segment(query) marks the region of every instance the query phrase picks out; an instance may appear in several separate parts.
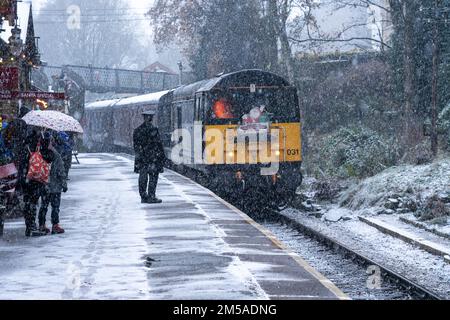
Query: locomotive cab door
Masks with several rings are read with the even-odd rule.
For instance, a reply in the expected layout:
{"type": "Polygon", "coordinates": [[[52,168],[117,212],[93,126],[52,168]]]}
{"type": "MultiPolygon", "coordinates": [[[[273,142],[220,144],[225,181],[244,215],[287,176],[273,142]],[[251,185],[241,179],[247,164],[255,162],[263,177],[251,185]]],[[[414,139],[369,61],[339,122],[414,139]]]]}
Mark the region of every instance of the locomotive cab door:
{"type": "Polygon", "coordinates": [[[205,143],[203,138],[205,133],[204,129],[205,113],[205,93],[196,93],[195,96],[194,122],[194,128],[192,136],[193,137],[192,144],[193,148],[193,152],[197,152],[197,155],[193,154],[192,156],[194,161],[194,167],[198,170],[203,163],[203,152],[205,149],[205,143]]]}
{"type": "Polygon", "coordinates": [[[166,150],[167,156],[171,150],[172,144],[171,139],[173,130],[172,129],[172,117],[171,104],[163,100],[158,107],[158,126],[161,134],[163,145],[166,150]]]}

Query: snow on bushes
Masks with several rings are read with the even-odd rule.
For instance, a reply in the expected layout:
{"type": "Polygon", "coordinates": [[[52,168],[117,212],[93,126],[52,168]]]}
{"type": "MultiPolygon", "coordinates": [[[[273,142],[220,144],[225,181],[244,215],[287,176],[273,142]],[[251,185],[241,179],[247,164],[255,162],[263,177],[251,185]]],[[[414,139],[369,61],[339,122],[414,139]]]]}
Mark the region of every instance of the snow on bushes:
{"type": "Polygon", "coordinates": [[[350,128],[342,128],[333,134],[324,138],[318,145],[318,150],[314,151],[318,153],[317,165],[319,170],[327,176],[346,178],[352,177],[363,178],[372,176],[395,164],[397,157],[395,145],[391,139],[387,139],[372,130],[362,127],[354,127],[350,128]]]}
{"type": "Polygon", "coordinates": [[[450,181],[449,177],[450,167],[450,158],[443,158],[430,164],[418,166],[412,165],[406,165],[390,168],[375,176],[367,179],[349,188],[341,198],[341,204],[351,209],[358,210],[374,207],[383,207],[386,202],[391,198],[401,197],[414,198],[417,204],[426,206],[429,199],[436,195],[440,195],[441,200],[446,198],[442,195],[450,195],[450,181]]]}

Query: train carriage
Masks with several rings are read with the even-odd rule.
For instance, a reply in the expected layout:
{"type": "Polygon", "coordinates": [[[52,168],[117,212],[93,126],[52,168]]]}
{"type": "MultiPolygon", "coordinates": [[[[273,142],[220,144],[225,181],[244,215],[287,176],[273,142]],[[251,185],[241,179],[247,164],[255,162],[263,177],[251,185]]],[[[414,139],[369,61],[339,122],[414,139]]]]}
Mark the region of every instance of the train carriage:
{"type": "Polygon", "coordinates": [[[113,121],[111,109],[120,99],[115,100],[101,101],[89,104],[89,114],[84,116],[83,123],[85,133],[83,137],[83,145],[90,150],[95,150],[99,152],[107,152],[112,151],[113,144],[111,132],[111,129],[113,125],[113,121]]]}

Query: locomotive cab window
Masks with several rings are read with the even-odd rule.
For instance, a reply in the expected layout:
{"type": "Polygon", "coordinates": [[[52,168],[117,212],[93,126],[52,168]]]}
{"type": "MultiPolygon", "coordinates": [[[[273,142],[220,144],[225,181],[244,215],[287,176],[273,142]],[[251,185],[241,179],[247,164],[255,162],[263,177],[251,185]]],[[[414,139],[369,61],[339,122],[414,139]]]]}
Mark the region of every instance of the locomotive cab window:
{"type": "Polygon", "coordinates": [[[220,98],[214,102],[213,107],[213,116],[214,118],[219,120],[234,119],[236,118],[232,103],[226,98],[220,98]]]}
{"type": "Polygon", "coordinates": [[[226,94],[222,93],[216,93],[211,95],[209,115],[209,120],[213,123],[221,124],[230,122],[235,123],[274,122],[291,122],[300,120],[300,111],[298,105],[297,91],[293,88],[269,88],[267,89],[258,89],[254,92],[244,89],[229,90],[226,94]]]}

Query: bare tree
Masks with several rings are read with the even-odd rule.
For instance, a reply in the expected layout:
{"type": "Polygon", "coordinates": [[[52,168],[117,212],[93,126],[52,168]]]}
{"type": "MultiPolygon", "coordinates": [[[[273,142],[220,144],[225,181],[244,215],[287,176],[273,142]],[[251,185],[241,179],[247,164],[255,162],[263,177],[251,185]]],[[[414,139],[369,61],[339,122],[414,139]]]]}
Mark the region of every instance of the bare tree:
{"type": "Polygon", "coordinates": [[[307,45],[309,50],[332,43],[346,43],[356,47],[361,46],[362,43],[367,43],[365,49],[376,44],[383,50],[390,47],[388,41],[384,38],[383,29],[383,25],[390,23],[389,18],[389,6],[382,5],[382,1],[360,0],[337,0],[320,3],[313,1],[304,1],[296,0],[294,3],[301,13],[294,21],[291,25],[293,31],[289,39],[293,43],[297,45],[307,45]],[[317,10],[324,9],[326,5],[329,7],[330,15],[329,19],[332,20],[335,13],[345,10],[356,10],[365,11],[366,15],[361,19],[351,19],[331,32],[325,32],[322,25],[316,19],[317,10]],[[371,34],[362,34],[361,30],[377,29],[371,34]],[[380,10],[384,14],[379,14],[380,10]]]}

